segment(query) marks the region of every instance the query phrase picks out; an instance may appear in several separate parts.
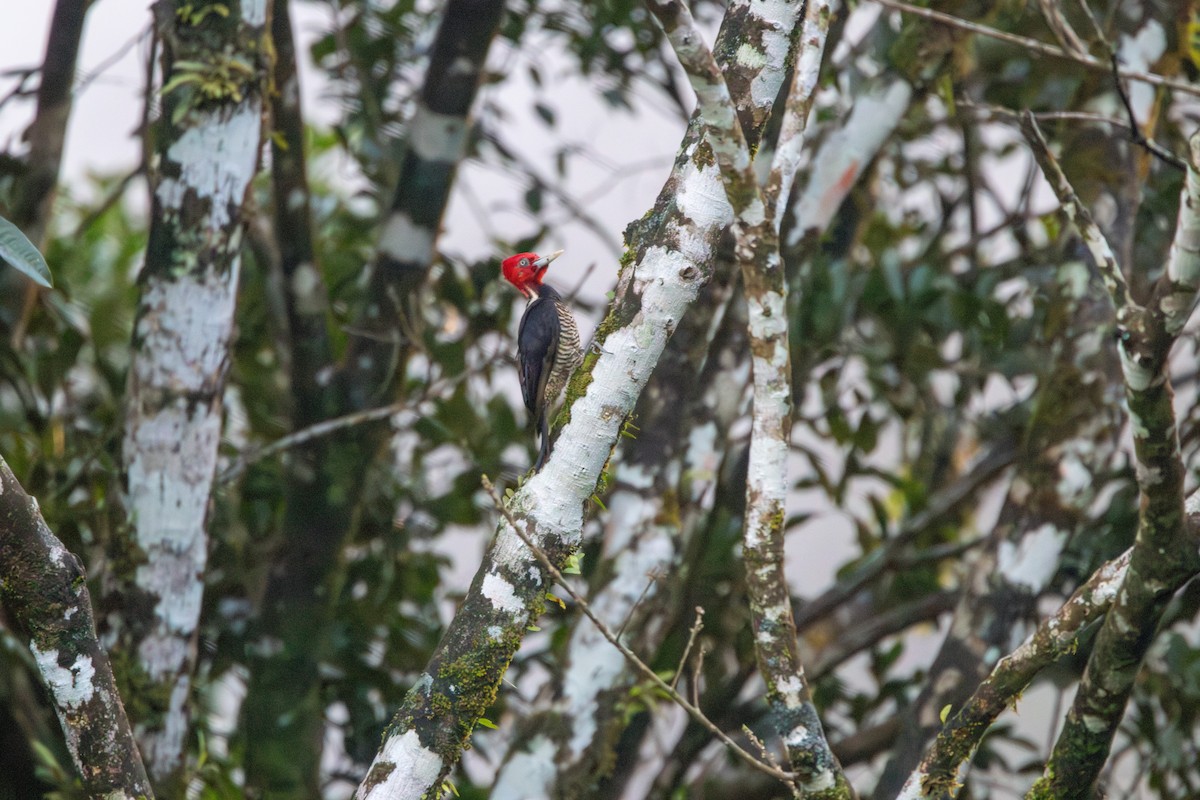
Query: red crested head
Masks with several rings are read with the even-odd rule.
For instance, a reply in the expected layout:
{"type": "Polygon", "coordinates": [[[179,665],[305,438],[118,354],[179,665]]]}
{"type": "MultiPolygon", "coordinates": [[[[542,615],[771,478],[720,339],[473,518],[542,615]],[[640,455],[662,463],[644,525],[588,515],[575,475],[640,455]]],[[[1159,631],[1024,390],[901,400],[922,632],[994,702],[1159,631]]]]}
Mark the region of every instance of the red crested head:
{"type": "Polygon", "coordinates": [[[543,281],[544,275],[548,269],[550,262],[563,253],[562,249],[543,257],[531,252],[517,254],[502,260],[502,276],[527,297],[534,297],[543,281]]]}

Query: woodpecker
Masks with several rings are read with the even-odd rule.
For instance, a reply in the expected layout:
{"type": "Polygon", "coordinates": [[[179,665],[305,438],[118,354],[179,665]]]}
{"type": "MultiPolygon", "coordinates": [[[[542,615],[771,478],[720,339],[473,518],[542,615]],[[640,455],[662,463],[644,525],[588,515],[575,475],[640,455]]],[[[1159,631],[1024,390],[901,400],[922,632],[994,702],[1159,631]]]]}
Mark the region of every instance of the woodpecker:
{"type": "Polygon", "coordinates": [[[518,334],[518,368],[524,403],[537,427],[540,438],[540,450],[534,469],[540,470],[550,452],[548,417],[549,407],[563,389],[571,373],[583,361],[576,322],[561,295],[552,287],[542,282],[550,263],[564,252],[560,250],[545,256],[532,253],[519,253],[503,260],[502,271],[504,278],[526,297],[528,302],[520,323],[518,334]]]}

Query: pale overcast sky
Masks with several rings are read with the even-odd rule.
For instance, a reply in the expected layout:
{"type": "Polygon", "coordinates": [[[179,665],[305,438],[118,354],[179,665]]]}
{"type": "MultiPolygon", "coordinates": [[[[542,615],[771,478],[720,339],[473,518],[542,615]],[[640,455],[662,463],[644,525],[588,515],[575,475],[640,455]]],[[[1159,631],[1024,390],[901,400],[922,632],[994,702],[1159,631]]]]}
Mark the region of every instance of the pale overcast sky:
{"type": "MultiPolygon", "coordinates": [[[[640,97],[647,108],[659,113],[617,114],[598,100],[596,87],[575,75],[564,62],[562,69],[545,70],[560,82],[549,91],[549,103],[559,115],[559,139],[593,149],[596,159],[575,158],[572,163],[570,188],[608,232],[604,239],[581,224],[563,222],[546,246],[567,248],[559,283],[569,289],[575,283],[568,273],[598,262],[594,284],[602,294],[611,284],[622,229],[649,208],[668,170],[683,127],[665,111],[666,101],[643,90],[640,97]]],[[[97,0],[88,16],[77,75],[78,92],[68,135],[63,175],[71,183],[90,170],[109,173],[128,169],[137,161],[139,142],[130,136],[139,123],[147,41],[143,35],[150,21],[150,0],[97,0]]],[[[459,186],[448,213],[442,247],[449,255],[473,258],[486,254],[489,232],[515,238],[533,231],[532,220],[522,214],[493,208],[498,201],[520,200],[528,184],[476,164],[461,171],[459,186]],[[489,210],[481,220],[479,209],[489,210]]],[[[53,5],[52,0],[14,3],[6,11],[6,25],[0,27],[0,73],[41,64],[53,5]]],[[[536,165],[541,176],[554,178],[554,142],[532,112],[533,94],[522,78],[484,91],[505,93],[498,99],[515,112],[509,115],[508,142],[536,165]]],[[[306,118],[327,123],[337,114],[331,102],[321,100],[321,86],[302,46],[306,118]]],[[[12,102],[0,110],[0,147],[18,142],[33,113],[33,102],[12,102]]],[[[327,8],[319,4],[296,3],[294,13],[300,39],[306,42],[329,23],[327,8]]],[[[536,46],[515,54],[494,47],[493,56],[523,77],[522,58],[554,59],[536,46]]],[[[7,93],[15,82],[0,77],[0,96],[7,93]]],[[[568,215],[555,212],[551,219],[563,219],[568,215]]]]}

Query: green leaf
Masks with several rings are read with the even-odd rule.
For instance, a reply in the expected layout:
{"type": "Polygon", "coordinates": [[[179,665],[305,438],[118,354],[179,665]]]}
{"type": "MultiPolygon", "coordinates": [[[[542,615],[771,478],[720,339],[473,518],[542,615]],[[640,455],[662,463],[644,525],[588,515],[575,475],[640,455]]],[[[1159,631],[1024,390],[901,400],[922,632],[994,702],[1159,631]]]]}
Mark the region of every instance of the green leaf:
{"type": "Polygon", "coordinates": [[[944,724],[949,716],[952,706],[949,704],[943,707],[939,715],[940,721],[944,724]]]}
{"type": "Polygon", "coordinates": [[[483,727],[494,730],[498,729],[498,727],[495,723],[485,717],[481,717],[477,719],[477,724],[483,727]]]}
{"type": "Polygon", "coordinates": [[[0,216],[0,257],[39,285],[48,288],[52,286],[51,273],[42,255],[29,239],[11,222],[0,216]]]}

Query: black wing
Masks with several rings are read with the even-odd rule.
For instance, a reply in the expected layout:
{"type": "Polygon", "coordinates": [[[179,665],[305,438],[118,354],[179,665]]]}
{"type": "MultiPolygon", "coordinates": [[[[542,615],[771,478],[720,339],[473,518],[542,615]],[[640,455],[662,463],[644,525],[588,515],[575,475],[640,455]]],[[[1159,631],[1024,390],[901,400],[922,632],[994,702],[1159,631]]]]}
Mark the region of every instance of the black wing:
{"type": "Polygon", "coordinates": [[[524,402],[534,421],[540,416],[546,383],[551,371],[555,352],[558,345],[560,323],[553,300],[547,297],[541,297],[528,306],[521,320],[518,335],[518,348],[519,374],[524,402]]]}

